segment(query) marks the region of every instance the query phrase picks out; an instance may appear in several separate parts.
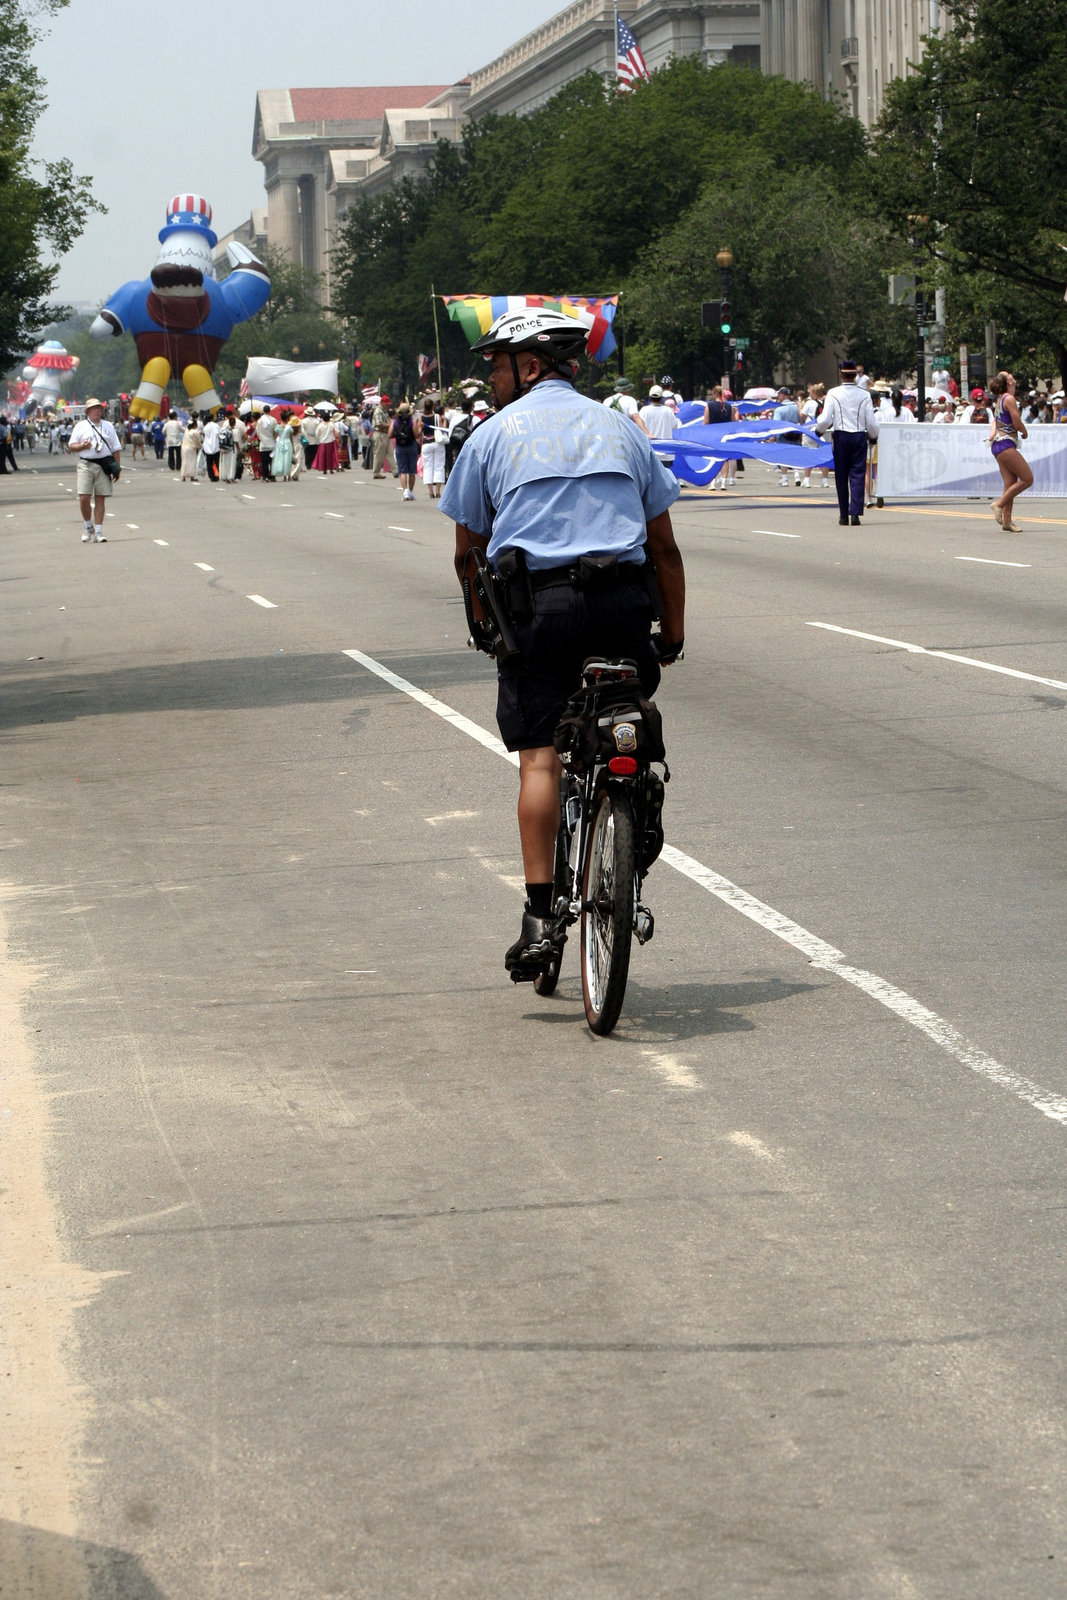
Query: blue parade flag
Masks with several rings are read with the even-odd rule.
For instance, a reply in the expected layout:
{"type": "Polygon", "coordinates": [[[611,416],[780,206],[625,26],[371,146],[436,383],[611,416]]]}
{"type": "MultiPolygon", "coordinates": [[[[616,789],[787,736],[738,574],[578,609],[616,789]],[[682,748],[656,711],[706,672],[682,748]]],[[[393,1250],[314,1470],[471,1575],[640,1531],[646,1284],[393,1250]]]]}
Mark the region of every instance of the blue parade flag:
{"type": "Polygon", "coordinates": [[[726,460],[757,459],[778,466],[807,470],[832,466],[832,446],[817,435],[812,425],[777,421],[746,421],[707,425],[687,423],[668,440],[653,440],[657,452],[674,459],[669,463],[678,480],[705,487],[718,474],[726,460]],[[802,444],[777,442],[783,433],[805,435],[812,443],[802,444]]]}

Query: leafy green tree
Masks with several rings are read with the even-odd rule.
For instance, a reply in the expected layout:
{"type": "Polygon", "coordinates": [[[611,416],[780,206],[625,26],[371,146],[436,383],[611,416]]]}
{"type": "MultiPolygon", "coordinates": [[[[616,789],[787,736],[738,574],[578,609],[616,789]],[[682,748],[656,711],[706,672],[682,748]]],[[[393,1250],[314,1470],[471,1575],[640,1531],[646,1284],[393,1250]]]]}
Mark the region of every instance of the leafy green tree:
{"type": "Polygon", "coordinates": [[[912,324],[907,310],[888,306],[883,264],[896,248],[889,234],[839,192],[828,173],[779,170],[768,157],[727,147],[692,206],[646,253],[627,285],[627,313],[643,334],[659,340],[672,373],[688,373],[690,385],[719,371],[724,336],[700,326],[700,302],[719,296],[719,271],[714,260],[717,249],[728,245],[735,257],[730,282],[733,330],[753,341],[745,363],[746,382],[769,379],[782,366],[800,376],[806,359],[830,342],[849,347],[871,367],[896,373],[908,365],[912,324]]]}
{"type": "Polygon", "coordinates": [[[482,279],[520,291],[569,288],[593,292],[617,285],[652,239],[673,225],[696,199],[711,172],[721,170],[726,149],[759,152],[772,168],[831,172],[841,192],[852,192],[864,179],[864,133],[857,123],[804,87],[731,65],[706,67],[693,56],[674,60],[632,95],[606,95],[595,73],[578,80],[528,120],[534,145],[526,162],[484,224],[474,264],[482,279]]]}
{"type": "MultiPolygon", "coordinates": [[[[34,127],[44,107],[42,80],[29,59],[34,40],[28,7],[17,0],[0,0],[0,371],[12,367],[17,357],[29,354],[45,328],[62,309],[45,303],[59,273],[58,263],[44,260],[45,249],[58,257],[70,250],[91,211],[104,209],[91,197],[88,178],[76,176],[69,160],[37,165],[29,155],[34,127]]],[[[68,0],[37,0],[36,13],[55,14],[68,0]]]]}
{"type": "Polygon", "coordinates": [[[995,319],[1015,352],[1048,350],[1067,376],[1067,312],[1063,298],[1067,266],[1061,246],[1067,243],[1067,196],[1062,179],[1062,151],[1067,134],[1067,31],[1062,0],[943,0],[946,23],[940,36],[930,39],[924,59],[913,75],[888,85],[885,109],[875,137],[874,195],[899,233],[907,232],[909,216],[929,219],[920,229],[921,246],[930,263],[928,277],[945,285],[955,332],[995,319]]]}
{"type": "MultiPolygon", "coordinates": [[[[886,306],[885,277],[900,246],[878,259],[889,233],[871,222],[865,132],[855,120],[805,87],[733,66],[706,67],[694,57],[671,62],[633,95],[609,94],[593,72],[577,79],[531,116],[488,117],[467,129],[459,146],[440,145],[424,182],[408,181],[377,197],[356,201],[343,225],[337,255],[336,310],[357,321],[361,338],[394,353],[411,373],[417,351],[433,349],[431,290],[495,293],[612,292],[630,278],[633,318],[627,334],[678,364],[713,355],[699,331],[699,302],[714,295],[716,275],[706,276],[708,239],[690,231],[694,262],[682,263],[670,289],[655,284],[657,241],[679,238],[691,209],[699,205],[706,225],[722,220],[737,251],[748,228],[774,256],[778,276],[758,270],[750,239],[743,246],[751,269],[747,293],[769,297],[763,322],[767,360],[819,347],[825,327],[854,331],[866,317],[865,339],[880,350],[900,343],[900,314],[886,306]],[[776,215],[795,217],[806,269],[849,265],[848,293],[821,285],[790,308],[778,285],[801,286],[784,240],[761,215],[762,193],[745,194],[738,175],[793,197],[776,215]],[[808,236],[820,231],[830,255],[819,256],[808,236]],[[717,216],[714,189],[729,195],[729,208],[717,216]],[[684,313],[676,299],[684,281],[684,313]]],[[[441,340],[447,376],[470,369],[467,348],[458,330],[441,320],[441,340]]]]}

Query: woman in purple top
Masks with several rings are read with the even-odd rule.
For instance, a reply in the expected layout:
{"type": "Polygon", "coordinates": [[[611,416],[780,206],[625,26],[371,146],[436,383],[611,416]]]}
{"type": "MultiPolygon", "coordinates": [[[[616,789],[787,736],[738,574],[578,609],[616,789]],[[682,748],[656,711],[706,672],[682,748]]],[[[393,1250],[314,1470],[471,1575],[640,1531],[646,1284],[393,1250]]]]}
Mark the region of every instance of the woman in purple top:
{"type": "Polygon", "coordinates": [[[990,446],[1003,480],[1003,490],[1000,498],[992,502],[993,517],[1005,531],[1018,531],[1012,520],[1013,500],[1033,484],[1033,473],[1018,449],[1018,440],[1029,437],[1015,399],[1016,379],[1008,372],[999,372],[989,385],[994,405],[990,429],[990,446]]]}

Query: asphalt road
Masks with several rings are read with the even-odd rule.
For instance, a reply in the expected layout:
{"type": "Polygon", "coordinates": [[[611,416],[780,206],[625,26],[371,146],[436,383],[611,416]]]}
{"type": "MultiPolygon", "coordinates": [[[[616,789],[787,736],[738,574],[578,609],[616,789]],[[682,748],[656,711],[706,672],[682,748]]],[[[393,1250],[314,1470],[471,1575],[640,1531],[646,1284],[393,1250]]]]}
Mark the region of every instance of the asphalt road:
{"type": "Polygon", "coordinates": [[[492,669],[467,649],[446,520],[360,471],[294,485],[183,486],[150,461],[120,487],[104,546],[81,546],[70,467],[42,462],[0,488],[0,799],[4,812],[0,1253],[0,1595],[35,1600],[764,1600],[1054,1600],[1067,1592],[1064,1156],[1067,1145],[1064,966],[1067,506],[1024,498],[1012,537],[978,503],[886,508],[847,530],[822,492],[775,488],[751,467],[745,496],[686,492],[674,518],[691,591],[685,661],[665,675],[668,855],[647,880],[658,934],[635,958],[622,1023],[608,1041],[585,1029],[572,950],[553,1000],[507,983],[501,962],[520,910],[514,770],[469,728],[494,731],[492,669]]]}

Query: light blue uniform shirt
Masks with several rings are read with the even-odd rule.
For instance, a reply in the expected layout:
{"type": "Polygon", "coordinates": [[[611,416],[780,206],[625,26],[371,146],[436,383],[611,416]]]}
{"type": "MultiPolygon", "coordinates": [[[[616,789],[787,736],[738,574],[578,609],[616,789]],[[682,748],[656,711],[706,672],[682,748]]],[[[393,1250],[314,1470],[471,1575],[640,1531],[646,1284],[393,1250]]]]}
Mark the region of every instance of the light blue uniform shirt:
{"type": "Polygon", "coordinates": [[[472,432],[459,455],[439,503],[442,513],[490,540],[487,553],[492,566],[506,550],[522,549],[531,572],[568,565],[585,555],[616,555],[619,561],[643,564],[647,522],[668,509],[680,495],[679,481],[656,457],[647,435],[621,413],[577,393],[566,380],[545,380],[472,432]]]}

